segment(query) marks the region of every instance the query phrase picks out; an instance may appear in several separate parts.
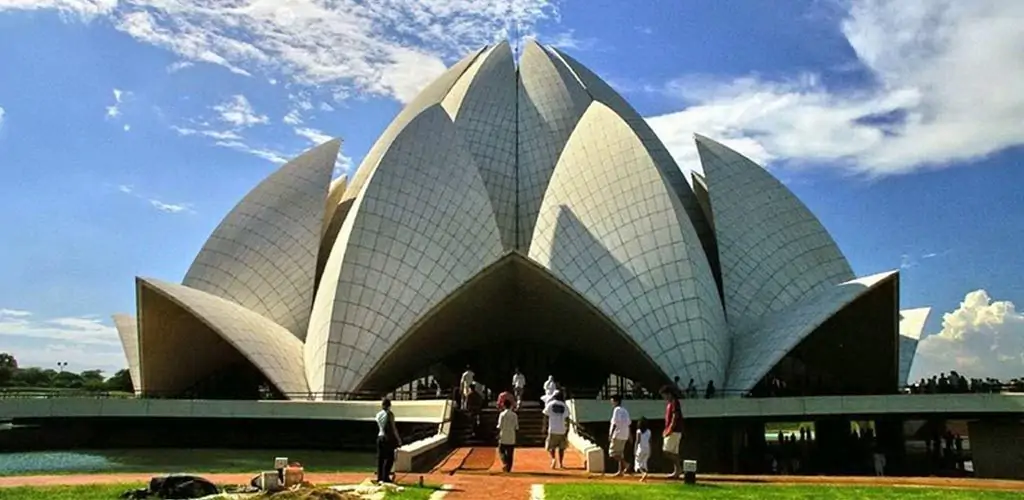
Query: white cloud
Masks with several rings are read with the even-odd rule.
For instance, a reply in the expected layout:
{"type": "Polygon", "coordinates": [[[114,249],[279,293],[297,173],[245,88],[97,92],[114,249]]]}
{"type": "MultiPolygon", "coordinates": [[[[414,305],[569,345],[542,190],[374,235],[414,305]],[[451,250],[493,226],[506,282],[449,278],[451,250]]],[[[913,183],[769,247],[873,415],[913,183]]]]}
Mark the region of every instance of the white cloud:
{"type": "Polygon", "coordinates": [[[94,369],[103,370],[105,376],[112,376],[116,371],[127,367],[127,362],[122,349],[112,346],[89,344],[68,343],[53,343],[37,348],[18,347],[9,351],[15,357],[21,367],[36,367],[57,369],[57,362],[67,362],[66,370],[78,372],[94,369]]]}
{"type": "Polygon", "coordinates": [[[2,126],[4,121],[5,113],[5,111],[3,107],[0,107],[0,126],[2,126]]]}
{"type": "Polygon", "coordinates": [[[15,309],[10,309],[0,308],[0,318],[4,317],[13,318],[22,318],[27,317],[32,315],[32,313],[28,311],[15,309]]]}
{"type": "Polygon", "coordinates": [[[111,15],[118,6],[118,0],[0,0],[0,11],[13,9],[18,10],[56,10],[60,12],[78,16],[84,20],[89,20],[100,15],[111,15]]]}
{"type": "Polygon", "coordinates": [[[947,250],[940,252],[927,252],[919,255],[903,254],[901,255],[900,268],[905,270],[913,268],[923,263],[924,261],[944,256],[950,253],[952,251],[947,249],[947,250]]]}
{"type": "Polygon", "coordinates": [[[105,15],[113,26],[140,41],[170,50],[186,61],[216,64],[242,75],[261,73],[268,77],[285,76],[302,85],[325,85],[341,93],[367,93],[407,99],[444,69],[442,61],[461,56],[482,45],[508,36],[516,24],[522,33],[529,33],[540,19],[558,19],[557,0],[342,0],[323,2],[314,0],[217,2],[210,0],[137,0],[119,3],[115,0],[0,0],[0,9],[45,9],[71,11],[83,16],[105,15]]]}
{"type": "Polygon", "coordinates": [[[276,164],[285,164],[288,160],[286,154],[266,148],[260,148],[251,146],[243,142],[235,140],[226,140],[222,141],[217,141],[214,145],[253,155],[276,164]]]}
{"type": "Polygon", "coordinates": [[[245,96],[241,95],[234,95],[228,100],[220,104],[213,106],[213,110],[219,113],[220,120],[235,127],[244,128],[262,124],[266,124],[270,121],[267,116],[256,113],[251,104],[245,96]]]}
{"type": "Polygon", "coordinates": [[[293,125],[298,125],[304,123],[299,110],[291,110],[283,117],[282,122],[286,124],[293,125]]]}
{"type": "Polygon", "coordinates": [[[296,134],[307,139],[313,146],[319,145],[334,139],[335,138],[319,130],[306,127],[298,127],[293,130],[296,134]]]}
{"type": "Polygon", "coordinates": [[[180,61],[172,64],[167,67],[166,70],[169,73],[175,73],[181,71],[190,67],[194,66],[194,63],[189,61],[180,61]]]}
{"type": "Polygon", "coordinates": [[[15,311],[20,314],[6,314],[0,315],[0,336],[19,337],[25,339],[45,339],[82,344],[93,344],[119,346],[120,342],[115,328],[106,324],[94,316],[43,318],[33,320],[35,316],[26,311],[15,311]]]}
{"type": "Polygon", "coordinates": [[[787,81],[767,81],[757,78],[743,78],[728,82],[713,82],[685,79],[669,85],[664,90],[693,104],[682,111],[651,118],[650,123],[684,166],[694,168],[696,156],[690,135],[695,132],[716,138],[763,163],[786,158],[804,164],[817,162],[838,163],[850,170],[871,175],[895,174],[980,158],[1008,147],[1024,144],[1024,92],[1024,58],[1019,56],[1024,45],[1024,3],[999,0],[904,2],[876,0],[853,0],[841,28],[861,63],[877,80],[873,88],[839,92],[824,86],[814,74],[787,81]]]}
{"type": "Polygon", "coordinates": [[[180,135],[187,136],[197,135],[219,140],[241,140],[242,138],[237,132],[230,130],[199,130],[192,128],[174,126],[170,127],[180,135]]]}
{"type": "Polygon", "coordinates": [[[113,88],[112,92],[114,99],[114,103],[111,105],[106,107],[106,117],[110,119],[118,118],[121,114],[121,106],[125,100],[130,94],[117,88],[113,88]]]}
{"type": "Polygon", "coordinates": [[[166,203],[156,199],[150,199],[149,202],[155,208],[160,211],[170,213],[177,213],[190,211],[190,206],[187,204],[178,204],[166,203]]]}
{"type": "Polygon", "coordinates": [[[115,187],[119,192],[147,202],[152,207],[162,212],[175,214],[178,213],[195,213],[190,203],[169,203],[158,199],[154,197],[144,195],[140,193],[132,186],[122,184],[115,187]]]}
{"type": "Polygon", "coordinates": [[[968,377],[992,377],[1007,380],[1024,376],[1024,314],[1016,311],[1013,303],[1009,301],[994,301],[985,290],[980,289],[967,294],[957,309],[943,315],[942,329],[939,333],[925,337],[920,341],[913,368],[912,379],[955,370],[968,377]]]}

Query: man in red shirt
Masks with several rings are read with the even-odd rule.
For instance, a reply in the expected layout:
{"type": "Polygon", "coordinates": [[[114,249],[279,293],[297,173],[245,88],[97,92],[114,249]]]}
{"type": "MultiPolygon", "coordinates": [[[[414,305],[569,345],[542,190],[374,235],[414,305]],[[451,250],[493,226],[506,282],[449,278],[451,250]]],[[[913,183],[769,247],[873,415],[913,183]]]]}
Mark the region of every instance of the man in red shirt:
{"type": "Polygon", "coordinates": [[[679,478],[681,474],[680,465],[680,449],[682,436],[683,420],[681,405],[676,392],[673,387],[666,385],[659,391],[667,403],[666,407],[665,424],[663,434],[663,452],[673,465],[673,471],[668,477],[672,479],[679,478]]]}

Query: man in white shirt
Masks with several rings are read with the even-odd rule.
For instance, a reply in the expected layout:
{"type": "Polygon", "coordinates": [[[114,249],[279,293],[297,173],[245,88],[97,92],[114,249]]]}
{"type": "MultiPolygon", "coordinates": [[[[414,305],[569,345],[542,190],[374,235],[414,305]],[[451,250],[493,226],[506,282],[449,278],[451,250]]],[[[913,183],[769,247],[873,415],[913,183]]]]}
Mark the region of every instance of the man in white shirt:
{"type": "Polygon", "coordinates": [[[630,437],[631,418],[627,410],[622,405],[622,400],[620,395],[613,395],[611,398],[613,408],[609,432],[609,456],[618,462],[618,469],[615,476],[622,476],[628,469],[628,465],[625,458],[625,450],[630,437]]]}
{"type": "Polygon", "coordinates": [[[551,465],[552,469],[562,468],[565,450],[567,446],[567,435],[568,427],[567,422],[569,415],[568,408],[564,401],[564,395],[560,392],[555,392],[547,402],[543,410],[543,413],[547,421],[547,437],[545,445],[552,459],[551,465]]]}
{"type": "Polygon", "coordinates": [[[474,373],[468,364],[464,373],[462,374],[460,384],[460,392],[462,397],[461,402],[461,407],[464,411],[469,408],[469,400],[474,390],[474,373]]]}
{"type": "Polygon", "coordinates": [[[513,392],[516,402],[516,411],[520,408],[526,384],[526,380],[525,375],[522,374],[518,368],[516,368],[512,379],[513,392]]]}
{"type": "Polygon", "coordinates": [[[503,467],[503,471],[507,473],[511,471],[513,465],[515,442],[516,444],[516,433],[518,430],[518,416],[512,409],[512,402],[506,399],[502,401],[503,410],[499,415],[497,424],[498,434],[498,451],[503,467]]]}

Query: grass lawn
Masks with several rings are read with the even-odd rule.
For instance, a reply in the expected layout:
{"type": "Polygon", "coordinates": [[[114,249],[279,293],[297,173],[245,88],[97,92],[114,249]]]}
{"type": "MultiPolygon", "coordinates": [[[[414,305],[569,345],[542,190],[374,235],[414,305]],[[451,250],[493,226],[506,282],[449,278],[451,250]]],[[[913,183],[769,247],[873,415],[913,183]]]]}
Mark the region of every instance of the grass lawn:
{"type": "Polygon", "coordinates": [[[198,473],[222,472],[227,473],[255,473],[272,468],[274,458],[281,456],[302,463],[307,472],[366,472],[375,469],[375,454],[368,452],[303,450],[243,450],[209,449],[117,449],[113,450],[79,450],[53,452],[0,453],[0,476],[40,474],[101,473],[146,472],[161,473],[193,472],[198,473]]]}
{"type": "MultiPolygon", "coordinates": [[[[120,494],[128,490],[144,487],[140,484],[65,486],[0,488],[0,500],[113,500],[118,498],[120,494]]],[[[389,494],[384,497],[388,500],[427,500],[436,488],[411,486],[405,488],[403,492],[389,494]]],[[[281,495],[282,499],[290,499],[298,497],[286,495],[281,495]]],[[[269,497],[256,497],[273,499],[278,497],[276,495],[269,497]]]]}
{"type": "Polygon", "coordinates": [[[545,485],[545,499],[550,500],[599,500],[604,499],[685,500],[689,499],[772,500],[804,499],[809,500],[880,500],[884,499],[901,500],[998,500],[1021,499],[1021,492],[1001,491],[958,490],[909,487],[867,487],[812,485],[708,485],[689,486],[681,484],[650,484],[640,485],[571,483],[545,485]]]}

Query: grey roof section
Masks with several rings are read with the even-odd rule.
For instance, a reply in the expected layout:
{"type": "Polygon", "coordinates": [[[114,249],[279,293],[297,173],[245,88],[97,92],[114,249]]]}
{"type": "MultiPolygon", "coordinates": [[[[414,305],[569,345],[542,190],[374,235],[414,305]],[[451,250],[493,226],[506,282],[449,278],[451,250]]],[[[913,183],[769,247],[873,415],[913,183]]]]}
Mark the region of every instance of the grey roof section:
{"type": "Polygon", "coordinates": [[[717,238],[726,312],[730,325],[736,330],[746,330],[762,316],[785,308],[855,277],[851,267],[830,235],[809,209],[780,182],[761,167],[738,153],[710,139],[697,135],[696,143],[705,174],[717,238]]]}
{"type": "Polygon", "coordinates": [[[363,378],[420,317],[504,253],[486,186],[471,155],[465,148],[442,105],[434,105],[416,116],[395,138],[345,220],[328,262],[316,298],[305,349],[307,377],[314,392],[348,391],[359,388],[363,378]]]}
{"type": "Polygon", "coordinates": [[[698,238],[681,205],[632,126],[607,105],[593,101],[570,137],[558,162],[543,201],[528,256],[545,267],[615,321],[669,376],[692,377],[703,381],[712,380],[721,388],[730,354],[728,331],[715,282],[698,238]]]}
{"type": "Polygon", "coordinates": [[[483,47],[467,56],[449,68],[446,72],[429,84],[411,101],[396,116],[380,136],[363,159],[355,173],[349,181],[341,203],[351,200],[356,198],[376,168],[381,158],[401,131],[424,110],[443,101],[457,81],[487,47],[483,47]]]}
{"type": "MultiPolygon", "coordinates": [[[[294,395],[308,392],[303,365],[302,342],[284,327],[265,317],[235,303],[196,289],[153,279],[139,278],[140,284],[160,294],[188,311],[218,334],[263,373],[274,386],[284,393],[294,395]]],[[[203,345],[194,347],[201,350],[203,345]]]]}
{"type": "Polygon", "coordinates": [[[614,89],[586,67],[571,57],[555,48],[548,49],[560,58],[580,80],[588,92],[594,99],[603,103],[613,110],[628,123],[648,151],[659,171],[667,180],[688,216],[687,222],[692,225],[700,240],[705,253],[710,253],[714,248],[713,242],[714,234],[700,206],[698,201],[685,176],[667,149],[642,116],[620,95],[614,89]]]}
{"type": "Polygon", "coordinates": [[[528,40],[525,44],[519,63],[518,84],[518,141],[518,210],[519,226],[517,247],[524,252],[528,250],[542,200],[559,157],[574,128],[589,105],[592,99],[567,66],[533,40],[528,40]]]}
{"type": "Polygon", "coordinates": [[[760,319],[759,323],[744,331],[734,331],[732,358],[727,379],[726,391],[746,394],[788,353],[835,314],[869,292],[898,276],[898,272],[891,271],[860,278],[831,286],[823,292],[791,305],[784,310],[774,311],[760,319]]]}
{"type": "Polygon", "coordinates": [[[299,339],[304,338],[312,305],[317,261],[326,209],[327,193],[341,140],[332,140],[308,151],[283,166],[248,193],[228,214],[206,242],[182,281],[184,285],[234,302],[268,318],[288,329],[299,339]]]}
{"type": "Polygon", "coordinates": [[[900,311],[900,317],[899,328],[900,332],[899,357],[899,380],[902,385],[907,385],[918,345],[926,323],[932,308],[928,307],[909,309],[900,311]]]}
{"type": "Polygon", "coordinates": [[[112,316],[115,327],[118,332],[127,360],[129,373],[134,390],[137,392],[141,389],[140,361],[138,334],[138,323],[135,317],[129,314],[119,313],[112,316]]]}
{"type": "Polygon", "coordinates": [[[453,120],[463,145],[472,156],[488,192],[505,249],[514,249],[516,241],[516,87],[516,68],[508,42],[502,42],[480,56],[456,83],[442,104],[453,120]]]}

